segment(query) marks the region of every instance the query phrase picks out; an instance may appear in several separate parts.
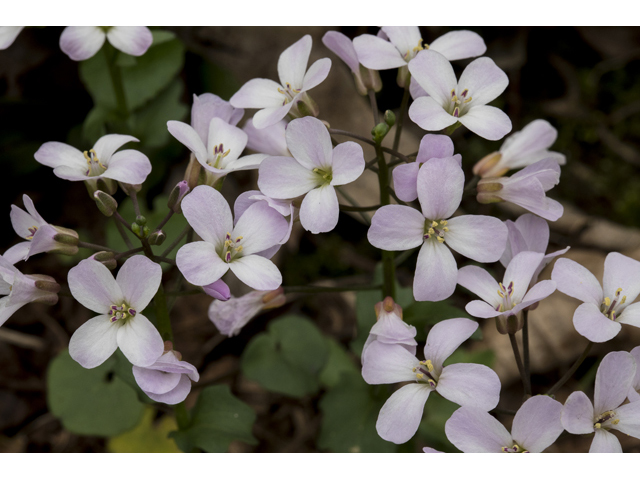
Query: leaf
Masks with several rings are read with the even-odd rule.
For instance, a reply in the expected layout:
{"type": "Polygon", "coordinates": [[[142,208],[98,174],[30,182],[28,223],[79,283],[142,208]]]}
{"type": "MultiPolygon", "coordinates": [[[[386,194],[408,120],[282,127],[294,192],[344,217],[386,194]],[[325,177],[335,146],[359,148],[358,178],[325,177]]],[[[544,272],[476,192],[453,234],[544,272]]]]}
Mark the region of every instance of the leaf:
{"type": "Polygon", "coordinates": [[[109,437],[123,433],[137,425],[143,415],[143,405],[138,401],[136,392],[112,372],[116,361],[113,357],[100,366],[93,369],[84,369],[70,357],[68,351],[63,351],[50,364],[47,376],[47,398],[50,411],[59,418],[66,429],[77,434],[109,437]]]}
{"type": "Polygon", "coordinates": [[[109,439],[107,444],[108,450],[114,453],[179,453],[180,451],[175,442],[169,438],[169,433],[177,429],[177,425],[173,416],[163,415],[157,422],[153,422],[155,413],[154,408],[146,407],[141,422],[132,430],[115,437],[109,439]]]}
{"type": "Polygon", "coordinates": [[[444,398],[436,393],[432,393],[429,397],[425,409],[425,413],[418,429],[418,435],[423,441],[418,443],[422,446],[428,446],[446,452],[457,452],[456,448],[450,443],[446,436],[444,428],[446,422],[460,406],[444,398]]]}
{"type": "Polygon", "coordinates": [[[329,355],[328,360],[324,368],[320,374],[320,381],[322,385],[328,388],[334,388],[339,382],[342,374],[359,374],[359,369],[354,362],[353,358],[349,354],[340,344],[333,339],[326,337],[329,348],[329,355]]]}
{"type": "MultiPolygon", "coordinates": [[[[471,318],[465,311],[451,305],[448,300],[436,302],[414,302],[403,311],[403,318],[405,322],[416,327],[417,331],[416,341],[426,341],[428,327],[434,325],[442,320],[454,318],[471,318]]],[[[479,328],[476,332],[480,332],[479,328]]]]}
{"type": "Polygon", "coordinates": [[[380,409],[387,398],[380,398],[373,393],[377,390],[388,390],[382,386],[371,386],[365,383],[359,374],[342,374],[340,382],[323,396],[319,404],[322,414],[322,420],[318,442],[319,448],[336,452],[368,452],[381,453],[394,452],[398,449],[394,444],[383,440],[378,434],[375,426],[380,409]]]}
{"type": "Polygon", "coordinates": [[[269,325],[268,332],[255,336],[247,346],[242,356],[241,363],[243,374],[248,378],[254,380],[268,390],[295,397],[300,397],[318,392],[319,386],[319,375],[328,359],[329,353],[329,347],[323,335],[312,322],[303,317],[295,316],[285,316],[274,321],[269,325]]]}
{"type": "Polygon", "coordinates": [[[203,389],[193,410],[190,423],[186,429],[172,432],[170,436],[174,438],[179,447],[186,452],[192,452],[196,447],[211,453],[226,453],[232,440],[239,440],[249,444],[256,444],[257,440],[252,436],[252,427],[256,418],[255,412],[247,405],[232,395],[228,385],[218,385],[203,389]]]}

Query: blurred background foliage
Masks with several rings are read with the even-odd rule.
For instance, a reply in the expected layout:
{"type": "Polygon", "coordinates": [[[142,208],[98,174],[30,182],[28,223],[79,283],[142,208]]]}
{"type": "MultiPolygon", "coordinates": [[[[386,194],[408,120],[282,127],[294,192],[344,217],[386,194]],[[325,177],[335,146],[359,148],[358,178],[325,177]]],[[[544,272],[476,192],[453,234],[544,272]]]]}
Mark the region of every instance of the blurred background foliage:
{"type": "MultiPolygon", "coordinates": [[[[177,298],[172,313],[177,348],[202,374],[186,404],[192,409],[192,426],[176,434],[170,407],[155,405],[135,386],[127,359],[118,354],[98,369],[85,371],[66,354],[69,336],[88,318],[88,312],[67,297],[52,308],[28,304],[4,326],[21,335],[18,339],[0,338],[0,451],[176,451],[176,444],[185,451],[253,451],[414,452],[425,446],[452,451],[442,427],[456,406],[434,394],[429,399],[418,435],[402,447],[381,440],[375,432],[375,419],[393,387],[367,385],[360,376],[359,354],[375,317],[373,305],[382,298],[376,291],[353,294],[293,295],[286,307],[260,315],[232,339],[221,337],[206,316],[209,297],[177,298]]],[[[0,154],[5,182],[0,195],[5,214],[0,244],[3,251],[17,242],[7,214],[12,203],[22,207],[22,194],[31,195],[41,215],[51,223],[79,230],[82,239],[125,249],[112,224],[99,214],[82,183],[61,181],[32,158],[35,151],[46,141],[61,141],[86,150],[105,133],[129,133],[141,140],[134,146],[151,158],[153,169],[141,193],[143,209],[153,225],[164,216],[165,196],[183,176],[189,153],[166,132],[167,120],[188,120],[193,94],[212,92],[227,100],[248,78],[273,77],[279,52],[310,30],[302,28],[167,27],[153,30],[154,44],[140,59],[119,52],[108,45],[92,59],[76,64],[57,47],[62,27],[24,29],[12,47],[0,53],[0,154]],[[118,114],[106,62],[109,55],[121,68],[130,116],[118,114]]],[[[516,132],[537,117],[547,119],[560,133],[553,149],[568,156],[559,185],[551,196],[582,211],[634,228],[640,225],[640,28],[484,28],[471,28],[485,39],[488,54],[509,75],[510,85],[494,104],[508,112],[516,132]]],[[[337,229],[330,233],[316,236],[300,231],[277,258],[286,285],[326,284],[331,285],[377,282],[377,252],[366,240],[367,225],[342,213],[337,229]]],[[[415,253],[398,268],[398,302],[404,308],[405,320],[418,328],[418,340],[424,343],[429,327],[444,318],[465,316],[463,292],[443,303],[413,302],[410,287],[415,264],[415,253]]],[[[91,252],[84,250],[74,258],[42,254],[21,265],[23,273],[44,273],[64,282],[64,271],[91,252]]],[[[457,152],[462,152],[465,170],[499,146],[458,129],[454,138],[457,152]]],[[[480,331],[450,360],[494,365],[494,352],[474,343],[483,336],[480,331]]],[[[398,108],[403,93],[395,81],[395,71],[381,72],[384,88],[377,98],[381,110],[398,108]]],[[[239,172],[227,179],[223,192],[231,202],[242,191],[255,187],[256,172],[239,172]]],[[[328,56],[334,61],[330,77],[345,66],[318,41],[326,29],[312,28],[314,43],[311,60],[328,56]]],[[[186,224],[183,217],[176,215],[166,227],[169,243],[186,224]]],[[[421,27],[426,43],[453,28],[421,27]]],[[[588,361],[579,374],[587,386],[595,373],[596,364],[588,361]]],[[[132,208],[120,191],[117,196],[124,217],[133,220],[132,208]]],[[[517,401],[519,385],[503,385],[503,397],[517,401]]],[[[375,28],[341,27],[348,36],[377,32],[375,28]]],[[[329,95],[315,97],[322,111],[333,101],[329,95]]],[[[351,83],[337,86],[349,95],[356,95],[351,83]]],[[[169,283],[176,284],[179,273],[169,268],[169,283]]],[[[556,378],[537,377],[539,383],[551,385],[556,378]]],[[[359,114],[370,125],[370,112],[365,109],[359,114]]],[[[240,285],[231,285],[235,295],[242,293],[240,285]]],[[[467,62],[455,62],[459,72],[467,62]]]]}

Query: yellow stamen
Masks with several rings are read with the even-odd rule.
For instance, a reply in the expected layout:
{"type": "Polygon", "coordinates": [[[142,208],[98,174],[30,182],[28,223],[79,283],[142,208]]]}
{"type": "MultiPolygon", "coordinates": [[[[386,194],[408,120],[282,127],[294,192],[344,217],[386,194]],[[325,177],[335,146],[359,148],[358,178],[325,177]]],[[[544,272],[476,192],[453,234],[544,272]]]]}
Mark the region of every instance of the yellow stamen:
{"type": "Polygon", "coordinates": [[[506,298],[505,297],[502,291],[501,290],[497,290],[498,295],[502,298],[506,298]]]}
{"type": "Polygon", "coordinates": [[[433,365],[430,359],[425,362],[425,365],[430,373],[431,372],[435,369],[434,368],[433,365]]]}
{"type": "Polygon", "coordinates": [[[88,151],[84,151],[83,154],[88,164],[92,163],[91,162],[91,159],[88,154],[89,153],[88,151]]]}
{"type": "Polygon", "coordinates": [[[416,376],[418,380],[422,380],[424,378],[424,374],[422,373],[417,373],[416,376]]]}
{"type": "Polygon", "coordinates": [[[448,232],[449,231],[448,227],[444,227],[443,230],[444,232],[448,232]]]}
{"type": "Polygon", "coordinates": [[[243,239],[243,236],[240,236],[236,238],[235,242],[238,242],[243,239]]]}
{"type": "Polygon", "coordinates": [[[622,298],[620,303],[623,304],[626,302],[626,297],[627,299],[626,295],[624,296],[622,297],[624,298],[622,298]]]}
{"type": "Polygon", "coordinates": [[[602,427],[601,423],[595,423],[594,426],[595,429],[600,429],[602,427]]]}
{"type": "Polygon", "coordinates": [[[611,302],[611,301],[609,297],[605,297],[604,302],[603,302],[607,307],[610,306],[611,302]]]}
{"type": "Polygon", "coordinates": [[[448,224],[449,223],[445,220],[441,220],[440,223],[440,224],[444,226],[448,224]]]}
{"type": "Polygon", "coordinates": [[[437,239],[440,243],[442,243],[446,240],[442,237],[438,236],[437,239]]]}
{"type": "Polygon", "coordinates": [[[622,288],[618,288],[616,291],[616,295],[618,295],[622,292],[622,288]]]}
{"type": "Polygon", "coordinates": [[[428,234],[432,235],[435,234],[435,230],[432,228],[431,227],[428,231],[428,234]]]}
{"type": "Polygon", "coordinates": [[[434,227],[438,226],[438,222],[436,221],[432,221],[432,222],[431,226],[434,227]]]}
{"type": "Polygon", "coordinates": [[[243,248],[243,246],[241,245],[235,248],[235,249],[237,252],[238,253],[242,252],[243,248]]]}

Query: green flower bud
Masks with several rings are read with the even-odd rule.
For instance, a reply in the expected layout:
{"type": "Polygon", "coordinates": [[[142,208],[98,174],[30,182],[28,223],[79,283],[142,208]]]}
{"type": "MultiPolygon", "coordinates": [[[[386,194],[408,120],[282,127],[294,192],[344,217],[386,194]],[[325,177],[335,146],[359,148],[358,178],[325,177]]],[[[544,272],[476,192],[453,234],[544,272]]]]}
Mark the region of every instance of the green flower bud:
{"type": "Polygon", "coordinates": [[[118,205],[115,199],[110,195],[98,189],[93,195],[95,201],[98,208],[104,215],[108,217],[112,216],[117,209],[118,205]]]}
{"type": "Polygon", "coordinates": [[[159,230],[154,232],[149,235],[148,240],[151,245],[162,245],[166,238],[166,235],[163,230],[159,230]]]}
{"type": "Polygon", "coordinates": [[[384,114],[384,122],[390,127],[394,126],[395,122],[396,122],[396,117],[392,110],[386,110],[384,114]]]}

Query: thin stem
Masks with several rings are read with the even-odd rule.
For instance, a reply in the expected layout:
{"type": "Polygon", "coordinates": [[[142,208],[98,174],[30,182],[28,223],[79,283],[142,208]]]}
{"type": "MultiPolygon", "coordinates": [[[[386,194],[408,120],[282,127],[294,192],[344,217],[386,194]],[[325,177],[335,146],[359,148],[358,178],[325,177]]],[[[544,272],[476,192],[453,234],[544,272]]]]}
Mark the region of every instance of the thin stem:
{"type": "Polygon", "coordinates": [[[124,90],[124,86],[120,69],[116,64],[115,61],[117,54],[116,49],[106,44],[103,50],[105,55],[110,77],[116,100],[119,112],[121,113],[124,118],[129,118],[129,113],[124,90]]]}
{"type": "MultiPolygon", "coordinates": [[[[407,86],[405,86],[397,123],[396,124],[396,129],[393,146],[393,150],[397,152],[400,141],[404,120],[406,115],[410,92],[408,86],[409,81],[410,83],[410,77],[408,77],[407,82],[407,86]]],[[[409,161],[408,159],[404,161],[409,161]]]]}
{"type": "Polygon", "coordinates": [[[105,251],[117,253],[120,253],[115,250],[108,247],[90,243],[81,241],[78,242],[78,247],[90,249],[98,251],[105,251]]]}
{"type": "Polygon", "coordinates": [[[376,210],[381,207],[379,206],[381,205],[367,206],[363,207],[357,206],[353,206],[349,205],[339,204],[339,208],[344,211],[350,211],[359,212],[376,210]]]}
{"type": "Polygon", "coordinates": [[[129,256],[142,251],[144,250],[143,247],[138,247],[118,254],[114,256],[114,259],[117,260],[121,259],[121,258],[129,256]]]}
{"type": "Polygon", "coordinates": [[[131,224],[130,224],[121,216],[119,212],[115,211],[113,217],[116,219],[124,226],[130,231],[135,234],[132,229],[131,224]]]}
{"type": "Polygon", "coordinates": [[[170,219],[173,216],[174,212],[171,208],[169,211],[162,221],[158,225],[155,230],[160,230],[170,219]]]}
{"type": "Polygon", "coordinates": [[[187,225],[180,234],[165,251],[161,254],[162,257],[166,257],[181,241],[191,230],[191,226],[187,225]]]}
{"type": "Polygon", "coordinates": [[[589,342],[581,355],[574,363],[571,367],[548,391],[545,395],[551,395],[558,391],[573,375],[584,361],[587,357],[593,345],[593,342],[589,342]]]}
{"type": "Polygon", "coordinates": [[[153,256],[153,258],[154,260],[164,262],[172,265],[175,266],[177,265],[175,261],[175,260],[170,259],[162,256],[153,256]]]}
{"type": "Polygon", "coordinates": [[[527,379],[529,393],[531,393],[531,385],[530,362],[529,333],[528,322],[528,310],[523,311],[523,327],[522,331],[523,351],[524,370],[526,381],[527,379]]]}
{"type": "MultiPolygon", "coordinates": [[[[383,292],[384,297],[390,296],[391,298],[395,298],[395,272],[394,253],[390,251],[381,250],[382,254],[383,272],[384,285],[383,292]]],[[[380,193],[380,203],[382,206],[389,205],[390,201],[389,172],[384,155],[379,144],[376,144],[376,151],[378,162],[379,174],[378,174],[380,193]]]]}
{"type": "Polygon", "coordinates": [[[527,384],[528,386],[526,379],[523,366],[522,361],[516,339],[515,334],[509,334],[509,337],[513,351],[514,355],[518,368],[525,391],[525,394],[530,395],[530,391],[528,391],[527,384]]]}
{"type": "Polygon", "coordinates": [[[133,244],[127,235],[121,223],[122,219],[122,218],[118,213],[118,217],[115,216],[116,211],[113,218],[118,231],[129,249],[134,249],[133,244]]]}
{"type": "Polygon", "coordinates": [[[391,196],[395,199],[398,204],[407,206],[408,204],[398,198],[396,193],[395,192],[392,188],[389,188],[389,192],[391,196]]]}
{"type": "MultiPolygon", "coordinates": [[[[375,142],[363,136],[350,132],[344,130],[334,129],[329,129],[330,134],[349,136],[349,137],[357,139],[372,146],[376,146],[375,142]]],[[[397,148],[390,149],[386,147],[380,146],[383,151],[392,155],[408,163],[412,161],[406,156],[397,151],[397,148]]]]}
{"type": "Polygon", "coordinates": [[[368,93],[375,125],[379,124],[380,122],[379,116],[379,112],[375,95],[375,91],[369,88],[368,93]]]}
{"type": "Polygon", "coordinates": [[[137,193],[134,189],[133,191],[130,195],[133,205],[136,216],[141,216],[141,213],[139,204],[137,196],[137,193]]]}
{"type": "Polygon", "coordinates": [[[351,285],[353,286],[335,287],[309,286],[284,286],[283,288],[285,293],[325,293],[336,292],[380,290],[383,285],[351,285]]]}
{"type": "MultiPolygon", "coordinates": [[[[347,193],[340,187],[338,187],[340,186],[336,187],[339,193],[349,202],[355,207],[360,207],[356,201],[347,193]]],[[[368,225],[372,224],[369,218],[364,212],[360,211],[358,213],[367,225],[368,225]]]]}
{"type": "Polygon", "coordinates": [[[168,308],[167,309],[166,297],[162,283],[161,283],[157,292],[154,298],[154,304],[155,302],[157,324],[158,330],[164,341],[173,341],[173,336],[170,318],[168,308]]]}

